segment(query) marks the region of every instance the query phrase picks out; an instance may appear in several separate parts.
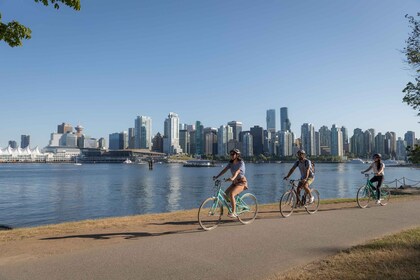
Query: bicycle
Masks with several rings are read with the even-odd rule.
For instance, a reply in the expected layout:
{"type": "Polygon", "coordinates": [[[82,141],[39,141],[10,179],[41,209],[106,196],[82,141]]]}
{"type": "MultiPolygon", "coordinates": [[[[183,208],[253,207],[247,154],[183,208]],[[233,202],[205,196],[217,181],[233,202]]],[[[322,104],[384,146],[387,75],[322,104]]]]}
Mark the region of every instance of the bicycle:
{"type": "MultiPolygon", "coordinates": [[[[366,183],[359,188],[357,192],[357,200],[356,198],[357,203],[360,208],[366,208],[369,204],[371,200],[377,200],[376,191],[376,187],[371,183],[369,178],[369,174],[363,174],[366,178],[366,183]]],[[[380,205],[384,206],[389,202],[390,196],[390,191],[388,190],[388,186],[384,184],[383,183],[380,189],[381,193],[380,196],[381,200],[380,201],[380,205]]]]}
{"type": "Polygon", "coordinates": [[[308,214],[313,214],[317,212],[319,208],[320,198],[319,192],[315,189],[311,187],[311,193],[314,198],[314,202],[309,204],[309,195],[305,191],[301,198],[298,201],[298,196],[297,191],[298,183],[302,180],[290,180],[289,183],[291,187],[282,196],[279,203],[280,212],[283,217],[289,217],[293,213],[294,209],[300,207],[304,207],[308,214]]]}
{"type": "MultiPolygon", "coordinates": [[[[201,227],[205,230],[211,230],[216,228],[219,224],[221,220],[223,213],[223,207],[227,208],[228,212],[232,212],[231,202],[226,200],[226,193],[222,189],[222,185],[221,180],[215,180],[214,185],[215,195],[204,200],[201,204],[198,211],[198,221],[201,227]]],[[[258,212],[258,206],[256,197],[250,193],[243,193],[245,194],[240,194],[235,197],[236,201],[236,209],[237,219],[243,224],[248,224],[252,223],[255,219],[258,212]]]]}

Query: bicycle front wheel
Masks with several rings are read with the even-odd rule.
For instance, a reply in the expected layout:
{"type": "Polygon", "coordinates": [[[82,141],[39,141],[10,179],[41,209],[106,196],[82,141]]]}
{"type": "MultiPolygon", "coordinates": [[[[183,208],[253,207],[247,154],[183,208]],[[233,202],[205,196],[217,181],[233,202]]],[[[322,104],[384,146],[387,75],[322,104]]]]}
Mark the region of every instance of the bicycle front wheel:
{"type": "Polygon", "coordinates": [[[311,193],[314,198],[314,199],[313,203],[309,203],[309,197],[305,192],[306,200],[305,209],[309,214],[313,214],[317,212],[319,208],[320,201],[319,192],[315,189],[311,189],[311,193]]]}
{"type": "Polygon", "coordinates": [[[215,229],[219,224],[221,220],[221,217],[223,213],[223,207],[220,201],[215,198],[216,197],[212,197],[205,200],[204,200],[199,209],[198,214],[198,221],[200,225],[203,229],[208,231],[209,230],[215,229]]]}
{"type": "Polygon", "coordinates": [[[282,196],[280,200],[279,206],[281,215],[286,218],[287,217],[289,217],[293,212],[295,204],[296,206],[297,200],[295,193],[289,190],[290,191],[286,191],[282,196]]]}
{"type": "Polygon", "coordinates": [[[380,188],[381,196],[381,200],[380,204],[383,206],[387,205],[390,199],[391,194],[390,193],[389,189],[386,187],[384,188],[380,188]]]}
{"type": "Polygon", "coordinates": [[[357,194],[357,203],[360,208],[365,208],[368,206],[371,199],[371,192],[368,186],[362,186],[358,189],[357,194]]]}
{"type": "Polygon", "coordinates": [[[252,194],[251,193],[247,193],[238,198],[236,208],[236,212],[238,216],[239,221],[243,224],[248,224],[252,223],[255,219],[258,212],[258,206],[256,197],[252,194]]]}

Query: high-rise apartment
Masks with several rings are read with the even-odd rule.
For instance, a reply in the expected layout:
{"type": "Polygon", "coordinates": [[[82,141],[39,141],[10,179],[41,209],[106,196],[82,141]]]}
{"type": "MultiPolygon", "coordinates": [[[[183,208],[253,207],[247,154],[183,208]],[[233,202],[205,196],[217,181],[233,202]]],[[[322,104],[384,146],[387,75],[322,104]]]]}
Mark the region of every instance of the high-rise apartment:
{"type": "Polygon", "coordinates": [[[171,112],[168,114],[168,118],[165,120],[164,127],[165,131],[164,133],[164,137],[168,140],[164,140],[164,152],[170,154],[177,154],[182,152],[182,151],[179,144],[179,124],[180,122],[178,114],[171,112]]]}
{"type": "Polygon", "coordinates": [[[253,142],[253,154],[256,156],[263,154],[264,140],[264,131],[262,127],[256,125],[255,127],[250,128],[250,132],[253,137],[252,136],[253,142]]]}
{"type": "Polygon", "coordinates": [[[30,135],[21,135],[21,146],[20,146],[22,149],[27,147],[30,146],[30,135]]]}
{"type": "Polygon", "coordinates": [[[339,128],[334,124],[333,123],[331,130],[331,155],[333,156],[342,157],[343,155],[343,137],[342,133],[341,128],[339,128]]]}
{"type": "Polygon", "coordinates": [[[288,117],[288,109],[287,107],[284,107],[280,108],[280,117],[281,131],[291,131],[291,125],[290,121],[288,117]]]}
{"type": "Polygon", "coordinates": [[[228,153],[228,143],[233,137],[233,131],[231,126],[225,125],[227,126],[223,125],[218,129],[218,139],[217,137],[218,143],[218,155],[221,156],[226,156],[228,153]]]}
{"type": "Polygon", "coordinates": [[[267,131],[274,132],[276,132],[276,118],[275,109],[270,109],[266,111],[266,119],[267,131]]]}
{"type": "Polygon", "coordinates": [[[242,131],[242,122],[236,121],[231,121],[227,123],[229,124],[228,125],[232,127],[233,135],[233,140],[236,140],[237,142],[241,142],[240,135],[242,131]]]}
{"type": "Polygon", "coordinates": [[[315,135],[314,126],[310,123],[304,123],[301,127],[301,142],[302,148],[306,151],[307,155],[311,156],[315,156],[316,155],[315,144],[315,135]]]}
{"type": "Polygon", "coordinates": [[[138,149],[146,149],[151,150],[152,146],[152,120],[150,117],[146,116],[139,116],[135,119],[134,136],[134,147],[138,149]]]}
{"type": "Polygon", "coordinates": [[[61,134],[70,133],[73,131],[73,127],[69,124],[63,122],[62,124],[57,126],[57,133],[61,134]]]}
{"type": "Polygon", "coordinates": [[[411,131],[407,131],[404,135],[404,141],[406,141],[406,145],[412,149],[413,149],[415,144],[416,144],[415,133],[416,132],[411,131]]]}

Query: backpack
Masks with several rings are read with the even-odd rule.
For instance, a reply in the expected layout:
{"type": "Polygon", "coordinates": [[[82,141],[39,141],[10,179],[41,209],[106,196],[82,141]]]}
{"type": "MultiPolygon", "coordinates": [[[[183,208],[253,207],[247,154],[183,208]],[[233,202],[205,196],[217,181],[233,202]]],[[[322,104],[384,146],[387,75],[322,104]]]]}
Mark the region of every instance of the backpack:
{"type": "Polygon", "coordinates": [[[306,169],[309,161],[310,165],[310,167],[309,167],[313,175],[314,173],[315,175],[315,163],[312,161],[308,159],[306,159],[305,164],[306,169]]]}

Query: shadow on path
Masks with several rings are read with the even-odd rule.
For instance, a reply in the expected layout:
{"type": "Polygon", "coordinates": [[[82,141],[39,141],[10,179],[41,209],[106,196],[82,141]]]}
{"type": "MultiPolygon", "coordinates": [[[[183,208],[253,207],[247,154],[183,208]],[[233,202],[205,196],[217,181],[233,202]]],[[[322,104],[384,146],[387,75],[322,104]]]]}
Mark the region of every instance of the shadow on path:
{"type": "Polygon", "coordinates": [[[10,227],[6,225],[0,225],[0,231],[3,230],[12,230],[12,227],[10,227]]]}

